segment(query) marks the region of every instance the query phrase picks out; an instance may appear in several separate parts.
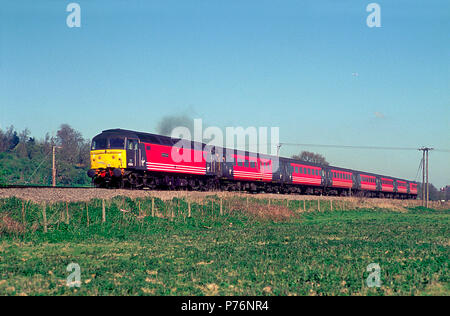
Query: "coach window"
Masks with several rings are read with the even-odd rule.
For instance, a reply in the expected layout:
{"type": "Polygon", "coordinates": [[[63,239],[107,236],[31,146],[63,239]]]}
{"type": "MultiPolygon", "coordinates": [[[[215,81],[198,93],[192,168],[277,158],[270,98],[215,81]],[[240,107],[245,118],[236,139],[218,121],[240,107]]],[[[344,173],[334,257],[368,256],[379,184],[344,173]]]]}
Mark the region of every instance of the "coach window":
{"type": "Polygon", "coordinates": [[[250,167],[253,168],[255,168],[255,162],[253,161],[250,162],[250,167]]]}

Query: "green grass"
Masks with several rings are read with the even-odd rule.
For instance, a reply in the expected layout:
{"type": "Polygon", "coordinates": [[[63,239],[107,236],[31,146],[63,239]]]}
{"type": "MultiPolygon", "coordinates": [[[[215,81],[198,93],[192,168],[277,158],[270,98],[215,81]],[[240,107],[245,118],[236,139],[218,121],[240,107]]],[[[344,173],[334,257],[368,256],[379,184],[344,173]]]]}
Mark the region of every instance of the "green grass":
{"type": "MultiPolygon", "coordinates": [[[[118,198],[107,204],[107,223],[101,223],[101,201],[90,201],[89,206],[89,228],[84,203],[68,204],[70,216],[70,225],[60,222],[65,203],[47,206],[48,233],[43,233],[40,205],[27,205],[25,217],[25,233],[6,229],[0,237],[0,295],[248,295],[449,295],[449,211],[439,211],[416,208],[403,213],[386,210],[359,210],[312,212],[301,213],[288,220],[277,222],[248,215],[244,212],[224,210],[225,215],[219,215],[219,204],[192,205],[192,218],[186,218],[186,202],[176,200],[168,204],[156,199],[157,207],[166,218],[147,217],[140,220],[130,213],[138,214],[138,203],[127,199],[118,198]],[[66,287],[67,266],[72,261],[81,266],[81,288],[66,287]],[[371,263],[378,263],[381,268],[381,288],[368,288],[365,282],[369,274],[365,268],[371,263]],[[119,208],[124,208],[132,212],[124,215],[119,208]],[[174,219],[170,217],[174,208],[174,219]]],[[[23,224],[22,201],[15,199],[5,199],[0,204],[0,214],[7,214],[17,222],[23,224]]],[[[149,210],[150,200],[140,200],[142,210],[149,210]]]]}

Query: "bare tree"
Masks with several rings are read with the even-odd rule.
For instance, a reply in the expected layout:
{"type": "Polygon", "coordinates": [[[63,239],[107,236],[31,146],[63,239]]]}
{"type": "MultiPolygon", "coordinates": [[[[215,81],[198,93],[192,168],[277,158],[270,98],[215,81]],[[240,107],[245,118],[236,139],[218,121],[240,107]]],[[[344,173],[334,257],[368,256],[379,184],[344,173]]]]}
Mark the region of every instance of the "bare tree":
{"type": "Polygon", "coordinates": [[[62,124],[57,132],[57,136],[56,141],[57,145],[63,147],[59,151],[61,159],[69,163],[75,164],[79,162],[79,155],[80,149],[84,141],[84,140],[80,132],[77,131],[67,124],[62,124]]]}

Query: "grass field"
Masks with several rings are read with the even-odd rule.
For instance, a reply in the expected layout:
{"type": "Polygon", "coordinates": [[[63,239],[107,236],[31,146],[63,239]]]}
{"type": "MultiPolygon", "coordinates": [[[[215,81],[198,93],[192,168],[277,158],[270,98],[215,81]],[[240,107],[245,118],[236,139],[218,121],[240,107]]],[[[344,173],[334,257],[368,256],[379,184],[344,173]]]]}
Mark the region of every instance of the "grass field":
{"type": "Polygon", "coordinates": [[[192,217],[188,217],[188,204],[184,200],[155,201],[154,217],[148,216],[152,201],[117,198],[106,203],[107,220],[103,224],[101,201],[96,200],[86,203],[55,204],[46,206],[46,221],[48,232],[44,234],[42,204],[25,204],[14,198],[0,200],[0,295],[435,295],[449,295],[450,211],[416,208],[401,212],[380,209],[330,210],[323,205],[320,212],[296,202],[290,204],[262,201],[248,205],[243,201],[225,202],[221,213],[219,201],[213,197],[204,203],[191,205],[192,217]],[[73,288],[66,287],[67,265],[72,262],[79,264],[81,271],[81,287],[73,288]],[[380,265],[381,287],[369,288],[366,283],[369,273],[366,269],[372,262],[380,265]]]}

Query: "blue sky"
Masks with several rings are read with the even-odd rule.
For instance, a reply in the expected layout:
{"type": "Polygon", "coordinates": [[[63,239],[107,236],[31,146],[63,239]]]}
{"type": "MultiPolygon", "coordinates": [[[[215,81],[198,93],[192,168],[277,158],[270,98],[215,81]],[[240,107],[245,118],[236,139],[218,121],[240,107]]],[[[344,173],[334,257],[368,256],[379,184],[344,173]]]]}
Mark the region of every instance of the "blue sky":
{"type": "MultiPolygon", "coordinates": [[[[366,6],[373,1],[346,0],[338,1],[193,0],[161,1],[39,0],[3,0],[0,9],[0,129],[12,124],[19,129],[27,127],[40,138],[47,132],[55,133],[61,123],[68,123],[89,138],[105,129],[118,127],[153,132],[162,116],[184,113],[214,126],[279,126],[281,142],[414,147],[425,145],[450,149],[450,1],[377,1],[381,8],[381,28],[368,28],[366,6]],[[72,1],[81,5],[81,28],[67,28],[65,8],[72,1]]],[[[286,156],[301,150],[312,150],[322,153],[335,165],[415,179],[421,155],[414,151],[380,151],[286,147],[282,147],[281,154],[286,156]]],[[[438,186],[450,184],[450,154],[434,152],[430,156],[430,180],[438,186]]]]}

